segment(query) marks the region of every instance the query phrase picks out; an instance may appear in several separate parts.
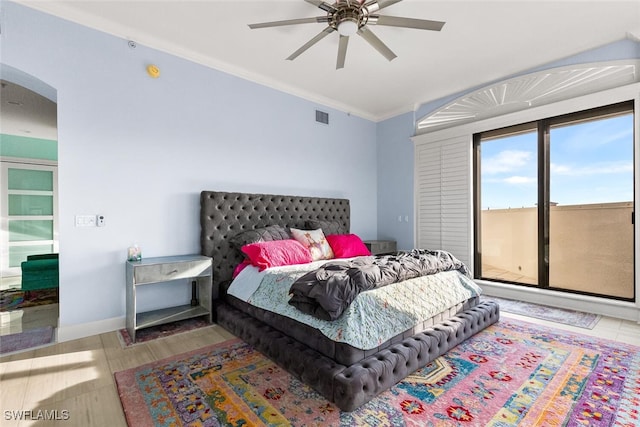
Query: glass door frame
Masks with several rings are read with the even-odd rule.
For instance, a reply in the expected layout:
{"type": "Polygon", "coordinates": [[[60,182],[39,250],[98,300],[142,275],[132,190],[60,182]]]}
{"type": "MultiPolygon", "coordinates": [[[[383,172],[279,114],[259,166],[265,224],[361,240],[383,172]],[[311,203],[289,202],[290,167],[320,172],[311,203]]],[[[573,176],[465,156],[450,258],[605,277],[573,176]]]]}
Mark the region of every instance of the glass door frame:
{"type": "MultiPolygon", "coordinates": [[[[483,139],[504,135],[506,136],[527,130],[537,128],[538,142],[538,201],[537,205],[538,219],[538,285],[533,285],[524,283],[506,282],[521,286],[553,290],[570,293],[575,293],[591,295],[590,293],[554,287],[550,286],[549,276],[550,184],[550,133],[553,125],[567,125],[580,122],[601,119],[630,112],[634,114],[633,156],[632,161],[634,166],[633,179],[633,202],[632,223],[636,234],[634,217],[636,200],[636,150],[635,143],[637,136],[635,126],[637,120],[634,99],[609,105],[561,115],[549,118],[502,128],[491,131],[477,133],[473,135],[473,195],[474,215],[473,219],[474,229],[474,278],[483,280],[496,281],[496,279],[482,277],[481,227],[481,144],[483,139]]],[[[592,295],[627,301],[636,301],[638,297],[635,284],[636,277],[636,266],[634,266],[633,291],[634,295],[632,299],[596,294],[592,295]]],[[[632,260],[636,261],[636,245],[634,240],[633,255],[632,260]]]]}

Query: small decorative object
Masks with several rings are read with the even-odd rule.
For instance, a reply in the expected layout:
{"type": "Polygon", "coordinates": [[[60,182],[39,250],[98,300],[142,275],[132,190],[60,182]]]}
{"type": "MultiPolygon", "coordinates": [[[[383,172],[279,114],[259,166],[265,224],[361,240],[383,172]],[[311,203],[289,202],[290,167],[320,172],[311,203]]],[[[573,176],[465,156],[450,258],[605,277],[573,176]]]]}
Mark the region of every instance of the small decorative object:
{"type": "Polygon", "coordinates": [[[159,68],[155,65],[152,64],[147,66],[147,72],[149,76],[153,78],[157,78],[160,76],[160,72],[159,68]]]}
{"type": "Polygon", "coordinates": [[[142,257],[141,254],[141,250],[137,244],[134,245],[128,248],[128,255],[127,260],[130,261],[141,261],[142,257]]]}

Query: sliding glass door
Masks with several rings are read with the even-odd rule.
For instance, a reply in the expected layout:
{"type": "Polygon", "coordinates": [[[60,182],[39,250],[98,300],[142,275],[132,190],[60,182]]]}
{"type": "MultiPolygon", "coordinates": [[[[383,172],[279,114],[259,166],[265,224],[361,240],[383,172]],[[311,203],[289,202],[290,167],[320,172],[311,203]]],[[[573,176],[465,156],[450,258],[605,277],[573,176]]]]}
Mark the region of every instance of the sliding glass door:
{"type": "Polygon", "coordinates": [[[537,176],[538,165],[536,132],[527,127],[514,129],[507,134],[487,135],[483,138],[480,162],[482,166],[481,193],[481,239],[478,243],[479,249],[482,254],[482,273],[484,278],[510,282],[524,283],[534,285],[538,285],[537,199],[538,195],[537,176]]]}
{"type": "Polygon", "coordinates": [[[633,161],[634,115],[632,102],[611,106],[475,135],[476,197],[476,274],[479,278],[629,300],[634,300],[634,174],[633,161]]]}
{"type": "Polygon", "coordinates": [[[550,187],[549,196],[552,203],[549,212],[549,284],[557,288],[633,299],[633,257],[634,251],[633,234],[633,114],[629,113],[590,120],[581,120],[549,126],[550,187]]]}

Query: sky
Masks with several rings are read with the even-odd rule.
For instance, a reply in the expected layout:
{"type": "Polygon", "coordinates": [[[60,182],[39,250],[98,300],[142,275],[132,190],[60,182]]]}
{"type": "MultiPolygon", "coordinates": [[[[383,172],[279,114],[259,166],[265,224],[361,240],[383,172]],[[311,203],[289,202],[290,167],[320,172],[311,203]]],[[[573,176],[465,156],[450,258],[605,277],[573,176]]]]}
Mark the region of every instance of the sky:
{"type": "MultiPolygon", "coordinates": [[[[563,205],[569,205],[633,201],[633,114],[629,114],[551,129],[551,191],[551,201],[563,205]]],[[[481,146],[481,185],[482,209],[496,209],[530,207],[537,206],[537,135],[533,132],[525,134],[485,141],[481,146]]]]}

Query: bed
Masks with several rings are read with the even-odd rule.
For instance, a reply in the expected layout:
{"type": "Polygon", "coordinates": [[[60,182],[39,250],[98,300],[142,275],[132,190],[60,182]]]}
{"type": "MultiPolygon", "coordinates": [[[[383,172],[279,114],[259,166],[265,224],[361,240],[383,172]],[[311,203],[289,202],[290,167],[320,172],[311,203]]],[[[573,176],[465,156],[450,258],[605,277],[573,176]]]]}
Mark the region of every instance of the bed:
{"type": "MultiPolygon", "coordinates": [[[[213,293],[216,322],[232,333],[246,341],[345,411],[354,410],[469,337],[499,320],[499,306],[491,302],[480,302],[479,295],[452,303],[430,317],[399,332],[373,347],[361,348],[339,340],[331,339],[314,327],[300,321],[248,303],[243,299],[228,293],[234,270],[246,256],[237,248],[237,236],[271,227],[305,229],[326,228],[325,234],[345,234],[350,232],[350,205],[348,199],[206,191],[200,195],[201,254],[213,257],[213,293]]],[[[444,276],[453,272],[436,273],[433,280],[445,280],[444,276]]]]}

